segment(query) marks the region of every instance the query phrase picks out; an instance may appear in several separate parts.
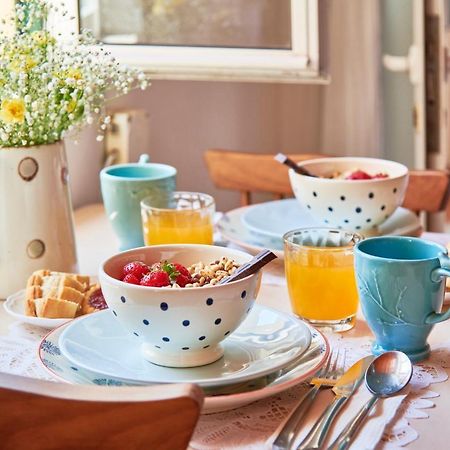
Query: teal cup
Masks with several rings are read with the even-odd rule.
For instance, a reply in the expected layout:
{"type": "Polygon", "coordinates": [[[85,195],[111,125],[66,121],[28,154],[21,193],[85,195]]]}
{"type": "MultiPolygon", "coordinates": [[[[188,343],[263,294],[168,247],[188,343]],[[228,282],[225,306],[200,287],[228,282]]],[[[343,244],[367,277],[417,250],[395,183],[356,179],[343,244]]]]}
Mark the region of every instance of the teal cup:
{"type": "Polygon", "coordinates": [[[444,313],[440,313],[444,299],[445,287],[445,277],[450,276],[450,260],[444,247],[435,243],[416,238],[396,236],[370,238],[360,242],[355,247],[355,273],[362,311],[368,324],[375,336],[375,341],[372,348],[374,354],[379,354],[385,351],[396,350],[402,351],[408,355],[412,361],[418,361],[428,357],[430,350],[427,340],[434,324],[450,319],[450,309],[444,313]]]}
{"type": "Polygon", "coordinates": [[[148,155],[143,154],[140,158],[138,163],[134,163],[115,165],[104,168],[100,171],[101,190],[106,213],[115,233],[119,238],[120,250],[124,250],[144,246],[140,205],[141,200],[150,196],[154,198],[166,198],[168,194],[174,192],[176,187],[176,168],[164,164],[150,163],[148,155]]]}

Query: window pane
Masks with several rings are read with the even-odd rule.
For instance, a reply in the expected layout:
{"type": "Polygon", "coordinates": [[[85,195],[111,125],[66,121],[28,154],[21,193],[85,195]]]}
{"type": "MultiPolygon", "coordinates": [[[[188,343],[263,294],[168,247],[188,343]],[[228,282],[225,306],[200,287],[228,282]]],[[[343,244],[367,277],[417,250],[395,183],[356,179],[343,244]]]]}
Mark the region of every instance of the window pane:
{"type": "Polygon", "coordinates": [[[99,40],[106,43],[193,46],[207,46],[291,49],[290,0],[80,0],[80,17],[81,27],[92,29],[99,40]]]}

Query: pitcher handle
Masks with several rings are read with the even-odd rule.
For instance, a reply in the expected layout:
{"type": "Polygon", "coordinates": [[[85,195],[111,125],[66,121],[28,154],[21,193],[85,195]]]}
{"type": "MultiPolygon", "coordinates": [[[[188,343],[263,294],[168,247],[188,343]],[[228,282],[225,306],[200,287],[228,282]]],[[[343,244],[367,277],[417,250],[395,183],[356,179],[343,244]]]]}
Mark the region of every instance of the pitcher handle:
{"type": "Polygon", "coordinates": [[[145,164],[150,162],[150,158],[148,154],[141,154],[138,161],[138,164],[145,164]]]}
{"type": "MultiPolygon", "coordinates": [[[[435,282],[440,282],[443,277],[450,277],[450,270],[448,267],[450,263],[450,258],[446,255],[440,255],[440,261],[441,267],[432,270],[431,275],[431,279],[435,282]]],[[[425,324],[434,324],[445,321],[450,318],[450,307],[443,313],[439,313],[433,312],[428,315],[425,320],[425,324]]]]}

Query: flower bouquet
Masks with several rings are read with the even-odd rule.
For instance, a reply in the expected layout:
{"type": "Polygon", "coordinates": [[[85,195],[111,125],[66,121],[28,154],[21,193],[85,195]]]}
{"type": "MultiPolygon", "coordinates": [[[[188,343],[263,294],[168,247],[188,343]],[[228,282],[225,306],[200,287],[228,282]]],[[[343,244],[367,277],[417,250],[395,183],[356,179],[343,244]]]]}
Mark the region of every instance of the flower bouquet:
{"type": "Polygon", "coordinates": [[[122,66],[114,58],[95,43],[89,33],[81,32],[64,39],[54,31],[62,20],[71,20],[63,6],[44,0],[17,0],[11,18],[2,20],[0,34],[0,213],[4,219],[0,223],[0,260],[6,263],[0,265],[0,299],[23,287],[30,272],[43,268],[61,271],[76,271],[77,265],[68,182],[67,162],[62,139],[75,133],[83,126],[97,122],[100,141],[110,119],[105,113],[105,101],[117,95],[126,94],[131,88],[147,88],[148,80],[140,71],[122,66]]]}

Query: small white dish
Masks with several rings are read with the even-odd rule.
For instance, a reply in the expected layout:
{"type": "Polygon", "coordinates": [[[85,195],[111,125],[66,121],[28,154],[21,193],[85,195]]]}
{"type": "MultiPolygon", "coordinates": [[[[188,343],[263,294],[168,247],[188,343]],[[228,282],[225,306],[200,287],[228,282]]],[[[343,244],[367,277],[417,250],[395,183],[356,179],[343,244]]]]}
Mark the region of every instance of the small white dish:
{"type": "MultiPolygon", "coordinates": [[[[204,388],[206,397],[204,403],[202,413],[207,414],[233,409],[279,393],[294,386],[312,376],[325,362],[329,352],[329,345],[327,339],[318,331],[307,325],[311,333],[311,344],[305,353],[284,368],[245,383],[241,383],[215,388],[204,388]]],[[[60,327],[49,332],[39,344],[39,358],[44,368],[54,377],[65,383],[75,384],[111,386],[134,385],[139,385],[139,383],[125,383],[114,378],[106,377],[79,367],[69,361],[62,353],[58,344],[60,335],[69,324],[65,324],[60,327]]]]}
{"type": "MultiPolygon", "coordinates": [[[[292,229],[313,226],[320,226],[317,221],[310,222],[310,215],[302,215],[301,205],[294,199],[286,199],[238,208],[227,212],[219,221],[217,226],[222,238],[254,254],[265,248],[269,248],[280,258],[284,258],[282,235],[292,229]],[[248,226],[249,220],[248,214],[254,214],[265,219],[256,221],[249,215],[252,223],[251,230],[248,226]],[[286,227],[282,224],[286,217],[286,227]],[[277,217],[275,221],[271,221],[273,217],[277,217]]],[[[395,235],[420,236],[422,229],[419,218],[412,212],[400,206],[387,221],[380,226],[380,234],[385,235],[395,235]]]]}
{"type": "Polygon", "coordinates": [[[25,313],[25,289],[8,296],[3,306],[8,315],[21,322],[48,329],[54,329],[68,322],[73,319],[67,318],[60,318],[56,319],[27,316],[25,313]]]}
{"type": "Polygon", "coordinates": [[[140,350],[140,339],[134,339],[126,329],[120,326],[110,311],[103,311],[91,316],[87,316],[72,322],[62,333],[59,340],[59,347],[64,356],[78,367],[126,382],[151,383],[163,383],[167,382],[180,383],[186,382],[198,384],[203,387],[220,386],[247,381],[275,371],[301,356],[309,347],[311,340],[311,334],[307,325],[297,317],[268,308],[256,306],[252,312],[235,332],[231,334],[223,341],[224,353],[222,358],[213,363],[199,367],[183,368],[174,368],[159,366],[151,363],[144,358],[140,350]]]}

